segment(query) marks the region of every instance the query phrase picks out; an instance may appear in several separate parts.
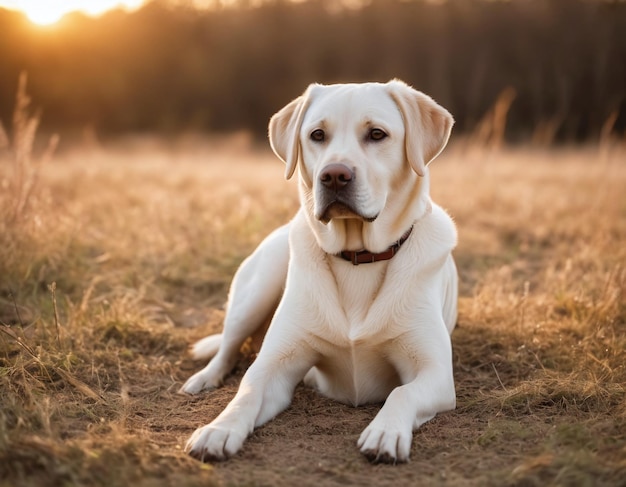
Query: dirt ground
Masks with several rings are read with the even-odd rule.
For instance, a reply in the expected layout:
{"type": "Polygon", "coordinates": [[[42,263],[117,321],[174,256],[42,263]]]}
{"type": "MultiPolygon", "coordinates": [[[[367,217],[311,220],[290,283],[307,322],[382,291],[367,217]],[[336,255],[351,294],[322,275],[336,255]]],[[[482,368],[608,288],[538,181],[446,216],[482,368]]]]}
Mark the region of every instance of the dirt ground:
{"type": "Polygon", "coordinates": [[[459,227],[459,245],[455,253],[461,280],[459,323],[452,336],[458,409],[438,416],[414,433],[410,463],[398,465],[371,464],[357,451],[356,440],[381,406],[349,407],[325,398],[300,385],[288,410],[253,433],[240,453],[229,461],[203,465],[183,453],[184,443],[193,430],[214,418],[233,396],[252,355],[245,355],[222,388],[192,397],[176,394],[183,381],[205,364],[191,361],[185,349],[194,341],[220,329],[228,286],[238,264],[271,229],[286,221],[297,209],[296,185],[282,180],[282,165],[266,153],[203,146],[194,151],[135,146],[106,151],[67,153],[41,173],[41,188],[23,219],[15,222],[4,221],[0,236],[0,486],[224,486],[445,485],[466,486],[626,485],[626,268],[626,201],[623,196],[626,180],[623,149],[504,150],[496,152],[456,145],[432,166],[434,199],[450,212],[459,227]]]}

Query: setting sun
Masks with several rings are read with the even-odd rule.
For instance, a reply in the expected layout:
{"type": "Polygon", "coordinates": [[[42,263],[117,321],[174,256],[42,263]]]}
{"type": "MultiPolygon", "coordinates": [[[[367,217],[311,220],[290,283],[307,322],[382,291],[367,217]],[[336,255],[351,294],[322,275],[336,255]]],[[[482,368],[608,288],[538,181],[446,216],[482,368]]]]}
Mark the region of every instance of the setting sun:
{"type": "Polygon", "coordinates": [[[94,16],[98,16],[109,10],[116,8],[122,8],[129,10],[139,8],[146,0],[24,0],[0,1],[0,7],[5,7],[10,9],[22,11],[28,18],[32,22],[39,25],[50,25],[57,22],[66,14],[72,12],[81,12],[87,15],[94,16]]]}

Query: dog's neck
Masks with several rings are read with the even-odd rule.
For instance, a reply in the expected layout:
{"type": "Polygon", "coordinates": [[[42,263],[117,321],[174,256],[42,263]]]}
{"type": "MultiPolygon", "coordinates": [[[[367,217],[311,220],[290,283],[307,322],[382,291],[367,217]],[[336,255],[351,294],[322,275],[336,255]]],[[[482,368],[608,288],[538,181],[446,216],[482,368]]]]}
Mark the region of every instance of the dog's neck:
{"type": "MultiPolygon", "coordinates": [[[[346,219],[341,222],[343,224],[344,240],[342,251],[349,250],[355,250],[356,251],[364,249],[363,232],[363,227],[365,223],[361,220],[355,219],[346,219]]],[[[333,223],[337,228],[339,224],[337,221],[333,223]]]]}
{"type": "Polygon", "coordinates": [[[404,233],[400,239],[395,242],[383,252],[377,253],[373,253],[367,250],[353,251],[343,251],[335,255],[338,257],[350,262],[354,265],[356,265],[388,260],[392,258],[398,251],[402,245],[408,238],[413,230],[413,226],[411,226],[408,231],[404,233]]]}

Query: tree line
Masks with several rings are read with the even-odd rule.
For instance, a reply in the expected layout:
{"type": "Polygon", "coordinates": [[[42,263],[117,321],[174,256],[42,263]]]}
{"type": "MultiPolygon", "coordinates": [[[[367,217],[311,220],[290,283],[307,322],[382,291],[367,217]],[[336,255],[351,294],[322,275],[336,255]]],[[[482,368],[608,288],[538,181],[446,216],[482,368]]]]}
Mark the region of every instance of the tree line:
{"type": "Polygon", "coordinates": [[[132,13],[115,11],[94,19],[75,14],[48,28],[34,27],[21,14],[0,9],[0,119],[10,120],[19,72],[27,71],[33,104],[42,108],[44,125],[57,130],[76,130],[89,125],[100,135],[147,131],[174,133],[186,131],[227,132],[244,129],[264,137],[269,116],[303,91],[310,82],[385,81],[397,76],[433,97],[455,115],[457,132],[477,132],[493,115],[495,105],[506,119],[506,139],[524,141],[547,132],[549,140],[580,141],[597,138],[603,128],[623,137],[626,124],[626,3],[618,1],[568,0],[450,0],[444,1],[370,0],[356,8],[340,7],[331,0],[295,2],[276,0],[257,5],[201,10],[156,0],[132,13]]]}

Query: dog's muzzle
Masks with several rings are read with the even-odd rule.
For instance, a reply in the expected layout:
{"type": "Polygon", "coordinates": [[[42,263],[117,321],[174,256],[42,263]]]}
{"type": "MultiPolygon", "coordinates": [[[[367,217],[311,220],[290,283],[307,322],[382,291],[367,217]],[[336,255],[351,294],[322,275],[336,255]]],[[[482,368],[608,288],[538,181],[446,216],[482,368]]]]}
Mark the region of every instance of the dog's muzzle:
{"type": "Polygon", "coordinates": [[[344,164],[335,163],[327,165],[320,174],[316,194],[316,212],[315,217],[322,222],[326,224],[333,218],[345,219],[350,218],[355,218],[370,222],[375,220],[378,215],[370,216],[364,215],[359,211],[354,202],[357,200],[356,196],[355,181],[356,177],[354,171],[344,164]]]}

